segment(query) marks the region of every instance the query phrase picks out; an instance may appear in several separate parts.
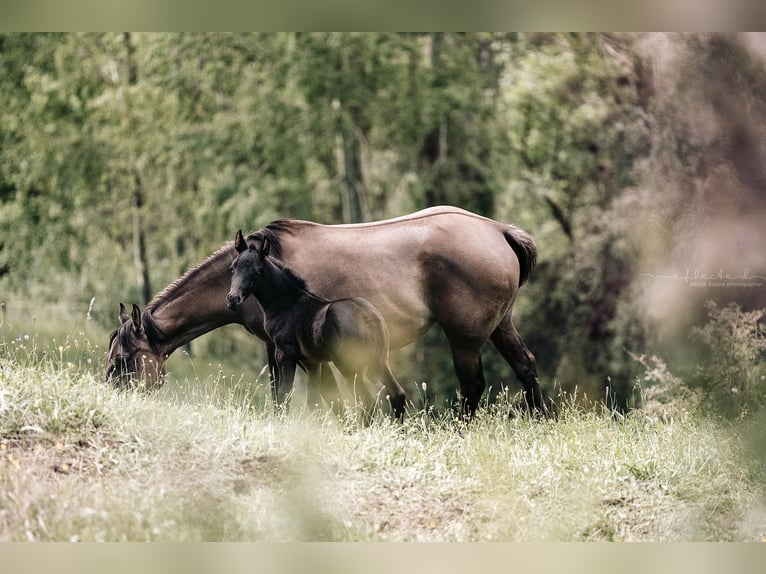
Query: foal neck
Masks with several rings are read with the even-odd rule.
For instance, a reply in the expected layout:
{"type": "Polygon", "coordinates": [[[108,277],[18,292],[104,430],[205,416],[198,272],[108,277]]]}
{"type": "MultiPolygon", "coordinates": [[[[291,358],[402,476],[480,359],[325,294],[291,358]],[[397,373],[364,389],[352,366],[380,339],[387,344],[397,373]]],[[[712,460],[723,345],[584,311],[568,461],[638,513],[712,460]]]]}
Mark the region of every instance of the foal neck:
{"type": "Polygon", "coordinates": [[[312,300],[320,302],[325,302],[322,298],[316,296],[307,289],[305,280],[290,269],[268,257],[264,262],[264,267],[262,276],[256,283],[253,293],[264,308],[288,308],[303,300],[312,300]]]}

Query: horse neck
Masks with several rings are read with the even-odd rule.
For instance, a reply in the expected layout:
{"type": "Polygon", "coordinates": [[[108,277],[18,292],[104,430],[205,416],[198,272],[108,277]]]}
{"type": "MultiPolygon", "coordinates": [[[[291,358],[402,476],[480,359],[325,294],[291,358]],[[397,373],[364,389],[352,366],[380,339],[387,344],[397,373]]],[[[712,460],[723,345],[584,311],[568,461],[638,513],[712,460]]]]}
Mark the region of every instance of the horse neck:
{"type": "Polygon", "coordinates": [[[225,247],[188,272],[161,292],[147,307],[144,317],[144,322],[149,324],[149,330],[153,331],[153,344],[167,356],[179,347],[208,332],[224,325],[232,323],[243,323],[242,314],[228,310],[225,304],[225,296],[229,289],[230,275],[227,268],[233,257],[225,247]]]}

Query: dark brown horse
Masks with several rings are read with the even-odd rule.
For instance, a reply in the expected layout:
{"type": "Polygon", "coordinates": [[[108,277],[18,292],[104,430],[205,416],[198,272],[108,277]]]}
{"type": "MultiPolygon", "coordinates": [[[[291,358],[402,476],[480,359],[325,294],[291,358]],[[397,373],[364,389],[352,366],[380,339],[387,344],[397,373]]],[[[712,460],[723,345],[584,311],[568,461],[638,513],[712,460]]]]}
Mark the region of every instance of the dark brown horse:
{"type": "MultiPolygon", "coordinates": [[[[372,303],[384,318],[389,330],[391,348],[399,348],[419,338],[436,322],[443,328],[451,347],[453,362],[459,383],[462,409],[469,414],[475,411],[486,385],[481,364],[481,351],[485,342],[490,339],[521,381],[527,405],[542,413],[546,412],[538,380],[534,358],[521,339],[512,321],[512,309],[520,286],[528,279],[536,261],[536,249],[530,236],[517,228],[452,207],[435,207],[394,219],[370,223],[327,226],[300,220],[277,220],[246,237],[247,243],[259,246],[266,237],[271,243],[271,255],[303,277],[310,291],[326,298],[363,297],[372,303]]],[[[238,253],[230,243],[164,290],[149,305],[141,316],[136,313],[122,324],[110,347],[106,374],[131,371],[151,378],[153,370],[161,371],[165,359],[175,348],[202,334],[227,323],[240,323],[254,334],[268,341],[260,308],[252,298],[232,312],[222,303],[229,288],[228,267],[238,253]],[[144,357],[143,361],[128,361],[137,355],[144,357]],[[140,368],[146,363],[152,367],[147,372],[140,368]]]]}
{"type": "Polygon", "coordinates": [[[371,303],[362,298],[347,298],[330,300],[317,296],[306,289],[304,280],[293,272],[268,256],[270,247],[269,239],[262,240],[259,246],[248,246],[239,230],[235,238],[234,246],[239,254],[232,264],[231,288],[225,299],[229,309],[235,310],[252,294],[259,303],[264,315],[264,329],[275,346],[275,358],[279,381],[280,401],[291,390],[297,364],[301,364],[308,374],[310,385],[317,386],[320,364],[333,361],[351,386],[356,376],[361,381],[365,373],[372,381],[384,383],[395,418],[400,419],[404,417],[405,393],[391,372],[388,358],[389,348],[389,335],[384,319],[371,303]]]}

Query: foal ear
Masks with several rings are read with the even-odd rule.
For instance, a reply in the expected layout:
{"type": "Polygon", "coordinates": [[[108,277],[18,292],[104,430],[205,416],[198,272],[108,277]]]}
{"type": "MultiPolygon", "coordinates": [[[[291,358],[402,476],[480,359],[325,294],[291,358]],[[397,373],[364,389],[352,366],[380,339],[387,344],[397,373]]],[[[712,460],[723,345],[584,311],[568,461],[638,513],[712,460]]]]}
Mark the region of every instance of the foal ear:
{"type": "Polygon", "coordinates": [[[247,245],[242,234],[241,230],[238,230],[235,237],[234,245],[236,250],[240,253],[247,249],[247,245]]]}
{"type": "Polygon", "coordinates": [[[141,334],[142,328],[141,313],[139,307],[135,304],[133,304],[132,313],[131,317],[136,334],[141,334]]]}
{"type": "Polygon", "coordinates": [[[270,241],[265,236],[262,241],[260,249],[260,253],[262,257],[266,257],[268,254],[270,250],[270,241]]]}
{"type": "Polygon", "coordinates": [[[121,324],[124,323],[129,320],[130,317],[128,316],[125,305],[122,303],[120,303],[120,312],[118,316],[121,323],[121,324]]]}

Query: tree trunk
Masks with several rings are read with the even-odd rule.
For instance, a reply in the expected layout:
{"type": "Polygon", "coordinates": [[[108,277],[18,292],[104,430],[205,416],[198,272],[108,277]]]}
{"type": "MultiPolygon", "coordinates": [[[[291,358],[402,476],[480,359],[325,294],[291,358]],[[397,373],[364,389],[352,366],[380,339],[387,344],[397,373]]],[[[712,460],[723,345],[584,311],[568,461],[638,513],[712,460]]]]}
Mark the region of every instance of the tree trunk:
{"type": "Polygon", "coordinates": [[[336,145],[338,160],[338,169],[343,179],[343,192],[341,196],[343,212],[343,217],[346,222],[353,223],[364,221],[368,212],[366,199],[366,195],[361,166],[361,158],[360,143],[354,129],[353,120],[341,108],[339,100],[333,100],[333,106],[337,112],[337,126],[336,145]]]}
{"type": "MultiPolygon", "coordinates": [[[[147,303],[151,300],[152,292],[150,281],[149,264],[146,247],[146,239],[141,217],[144,203],[143,184],[139,173],[135,170],[134,175],[133,235],[134,251],[134,264],[136,268],[143,301],[147,303]]],[[[126,82],[128,87],[135,86],[138,82],[138,70],[135,58],[135,48],[131,41],[131,33],[127,32],[122,35],[126,54],[126,82]]],[[[128,109],[126,113],[130,114],[130,99],[126,98],[128,109]]]]}
{"type": "Polygon", "coordinates": [[[355,139],[348,119],[345,120],[341,119],[341,124],[340,128],[342,144],[345,189],[347,194],[348,216],[349,223],[361,222],[362,218],[360,195],[361,184],[358,154],[355,151],[355,139]]]}
{"type": "Polygon", "coordinates": [[[135,178],[133,229],[134,251],[134,264],[137,270],[139,283],[144,303],[148,303],[151,299],[153,293],[150,282],[149,263],[147,255],[145,234],[141,222],[142,208],[144,204],[143,196],[142,183],[139,175],[136,173],[135,178]]]}
{"type": "MultiPolygon", "coordinates": [[[[446,199],[439,181],[438,172],[441,164],[446,160],[448,140],[447,135],[447,120],[446,115],[442,115],[425,137],[419,151],[419,160],[428,177],[425,192],[426,205],[431,206],[446,203],[446,199]]],[[[436,91],[443,87],[444,80],[440,73],[441,61],[441,45],[443,33],[439,32],[431,35],[430,61],[433,77],[433,87],[436,91]]]]}

